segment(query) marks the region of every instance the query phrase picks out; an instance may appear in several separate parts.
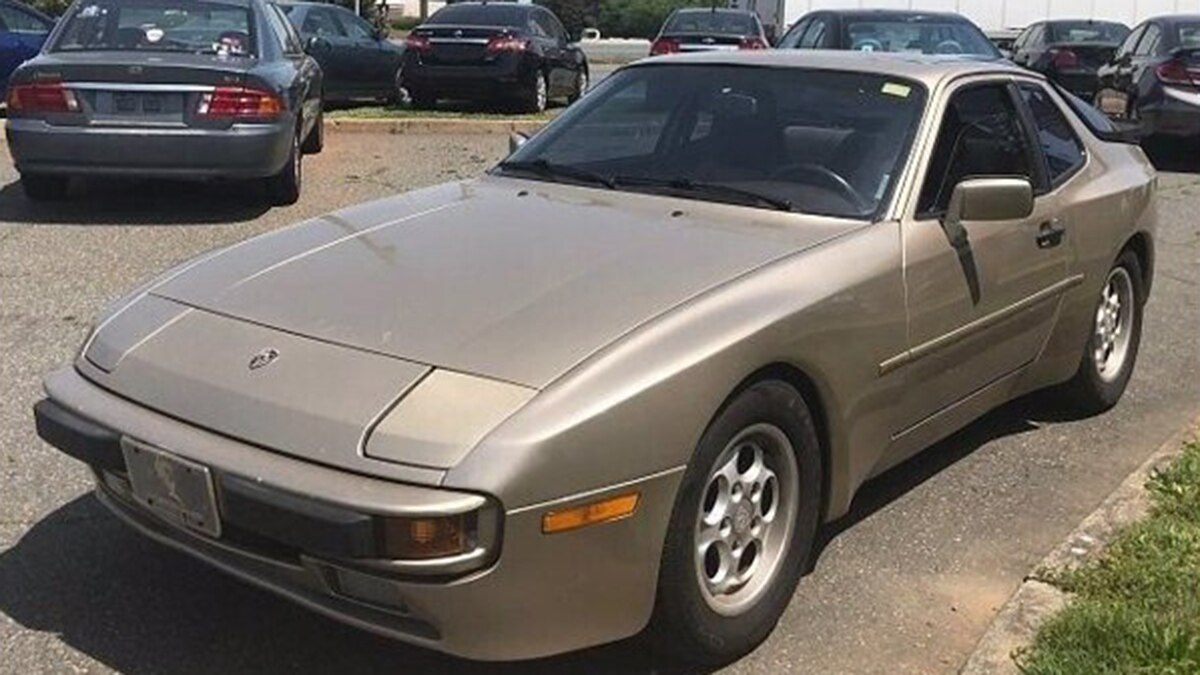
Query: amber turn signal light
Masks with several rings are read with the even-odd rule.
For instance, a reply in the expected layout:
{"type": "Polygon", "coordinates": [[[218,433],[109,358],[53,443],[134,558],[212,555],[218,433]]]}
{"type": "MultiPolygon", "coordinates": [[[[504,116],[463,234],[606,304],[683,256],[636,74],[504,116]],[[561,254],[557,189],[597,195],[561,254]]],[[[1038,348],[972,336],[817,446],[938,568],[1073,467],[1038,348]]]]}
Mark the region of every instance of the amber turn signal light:
{"type": "Polygon", "coordinates": [[[542,526],[543,533],[548,534],[567,531],[593,524],[614,521],[631,516],[635,512],[639,499],[639,494],[635,492],[620,495],[563,510],[547,512],[543,517],[542,526]]]}
{"type": "Polygon", "coordinates": [[[468,552],[468,524],[464,515],[438,517],[389,518],[382,520],[382,531],[383,547],[387,557],[397,559],[423,559],[452,556],[468,552]]]}

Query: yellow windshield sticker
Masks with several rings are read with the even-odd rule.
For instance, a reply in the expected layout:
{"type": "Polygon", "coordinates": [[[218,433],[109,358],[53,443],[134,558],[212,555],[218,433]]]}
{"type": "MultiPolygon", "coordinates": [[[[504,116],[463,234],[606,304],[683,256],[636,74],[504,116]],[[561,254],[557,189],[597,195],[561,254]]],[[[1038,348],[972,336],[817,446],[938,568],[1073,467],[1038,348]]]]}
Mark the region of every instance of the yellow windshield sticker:
{"type": "Polygon", "coordinates": [[[908,97],[911,92],[911,87],[907,85],[891,82],[883,84],[882,91],[883,94],[900,97],[908,97]]]}

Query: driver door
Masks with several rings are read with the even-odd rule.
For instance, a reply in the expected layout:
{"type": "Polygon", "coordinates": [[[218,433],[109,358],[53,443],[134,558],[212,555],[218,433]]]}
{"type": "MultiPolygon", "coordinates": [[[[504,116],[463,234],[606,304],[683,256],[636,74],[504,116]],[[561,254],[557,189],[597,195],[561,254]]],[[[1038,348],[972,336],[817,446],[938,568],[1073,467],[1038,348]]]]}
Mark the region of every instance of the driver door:
{"type": "Polygon", "coordinates": [[[1057,196],[1049,192],[1043,162],[1027,131],[1013,85],[1009,81],[978,79],[962,84],[950,93],[925,173],[915,214],[901,222],[909,319],[908,352],[882,366],[886,369],[905,368],[908,396],[901,406],[903,425],[896,435],[904,454],[916,450],[981,412],[968,405],[954,415],[955,408],[1014,374],[1035,359],[1053,324],[1060,295],[1065,290],[1069,248],[1058,213],[1057,196]],[[954,187],[966,178],[1021,177],[1031,181],[1035,197],[1032,213],[1024,219],[989,222],[951,221],[945,217],[954,187]]]}

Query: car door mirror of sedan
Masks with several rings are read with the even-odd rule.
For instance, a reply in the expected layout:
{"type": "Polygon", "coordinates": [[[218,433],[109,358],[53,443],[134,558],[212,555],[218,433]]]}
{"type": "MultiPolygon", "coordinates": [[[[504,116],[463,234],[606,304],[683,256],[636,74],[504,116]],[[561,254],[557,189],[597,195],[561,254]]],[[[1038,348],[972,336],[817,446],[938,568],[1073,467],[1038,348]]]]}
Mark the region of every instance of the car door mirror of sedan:
{"type": "Polygon", "coordinates": [[[513,153],[527,142],[529,138],[529,136],[521,132],[512,132],[509,136],[509,154],[513,153]]]}
{"type": "Polygon", "coordinates": [[[1028,217],[1033,211],[1033,192],[1031,182],[1024,178],[1004,177],[969,178],[957,184],[952,195],[947,212],[947,219],[961,221],[997,221],[1014,220],[1028,217]]]}
{"type": "Polygon", "coordinates": [[[325,51],[330,47],[330,43],[324,38],[318,35],[312,35],[305,41],[305,51],[312,53],[317,53],[325,51]]]}

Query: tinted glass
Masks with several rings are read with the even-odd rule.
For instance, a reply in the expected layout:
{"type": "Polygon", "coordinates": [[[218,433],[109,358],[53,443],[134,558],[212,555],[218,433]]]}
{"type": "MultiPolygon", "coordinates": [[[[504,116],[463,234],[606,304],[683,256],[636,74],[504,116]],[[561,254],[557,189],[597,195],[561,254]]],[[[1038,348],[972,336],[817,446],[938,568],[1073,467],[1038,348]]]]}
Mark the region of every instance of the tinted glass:
{"type": "Polygon", "coordinates": [[[374,32],[370,25],[364,20],[347,11],[347,12],[337,12],[337,18],[348,36],[353,39],[362,40],[375,40],[374,32]]]}
{"type": "Polygon", "coordinates": [[[1049,42],[1060,43],[1082,43],[1089,42],[1120,43],[1129,35],[1129,29],[1122,24],[1101,22],[1078,21],[1080,22],[1057,22],[1049,25],[1049,42]]]}
{"type": "Polygon", "coordinates": [[[790,29],[779,42],[778,48],[785,49],[789,49],[796,48],[803,34],[809,23],[810,19],[803,19],[790,29]]]}
{"type": "Polygon", "coordinates": [[[426,24],[500,26],[525,26],[528,19],[529,10],[515,5],[463,5],[448,5],[436,12],[425,22],[426,24]]]}
{"type": "Polygon", "coordinates": [[[895,52],[919,52],[925,54],[972,54],[998,57],[999,53],[986,36],[973,25],[963,21],[906,20],[902,19],[893,20],[855,19],[844,21],[845,42],[851,50],[895,52]]]}
{"type": "Polygon", "coordinates": [[[336,37],[345,36],[345,32],[335,18],[331,10],[319,8],[310,8],[305,16],[303,27],[304,33],[325,37],[336,37]]]}
{"type": "Polygon", "coordinates": [[[74,5],[54,46],[53,51],[123,50],[228,54],[235,56],[255,55],[254,31],[250,11],[246,8],[216,3],[173,0],[107,0],[74,5]]]}
{"type": "Polygon", "coordinates": [[[1018,176],[1033,179],[1030,160],[1016,109],[1006,86],[997,84],[971,87],[955,94],[947,106],[919,200],[918,213],[925,215],[937,215],[945,212],[956,184],[970,177],[1018,176]]]}
{"type": "Polygon", "coordinates": [[[619,190],[625,177],[713,184],[746,190],[790,202],[792,210],[864,219],[874,216],[887,199],[924,105],[924,90],[917,84],[876,75],[787,68],[665,65],[636,67],[617,72],[519,149],[509,160],[524,162],[540,160],[617,179],[619,190]]]}
{"type": "Polygon", "coordinates": [[[1139,42],[1135,52],[1139,56],[1154,54],[1161,40],[1161,30],[1158,25],[1152,24],[1147,27],[1143,36],[1139,42]]]}
{"type": "Polygon", "coordinates": [[[819,17],[812,20],[812,21],[799,41],[798,47],[808,49],[817,48],[826,45],[825,38],[827,34],[827,22],[823,17],[819,17]]]}
{"type": "Polygon", "coordinates": [[[1045,157],[1051,183],[1056,184],[1067,177],[1085,162],[1084,148],[1062,111],[1043,87],[1035,85],[1021,85],[1020,90],[1022,97],[1032,112],[1039,141],[1045,157]]]}
{"type": "Polygon", "coordinates": [[[1188,49],[1200,49],[1200,23],[1182,23],[1177,25],[1176,29],[1178,38],[1178,45],[1183,48],[1188,49]]]}
{"type": "Polygon", "coordinates": [[[682,11],[674,14],[669,18],[663,29],[663,34],[680,33],[722,34],[739,35],[752,35],[758,32],[753,18],[750,14],[718,11],[682,11]]]}
{"type": "Polygon", "coordinates": [[[1121,45],[1118,51],[1119,55],[1129,54],[1133,52],[1145,31],[1145,26],[1141,26],[1134,29],[1134,30],[1125,40],[1121,45]]]}
{"type": "Polygon", "coordinates": [[[49,32],[50,25],[37,16],[9,6],[0,5],[0,30],[16,33],[31,34],[43,34],[49,32]]]}

